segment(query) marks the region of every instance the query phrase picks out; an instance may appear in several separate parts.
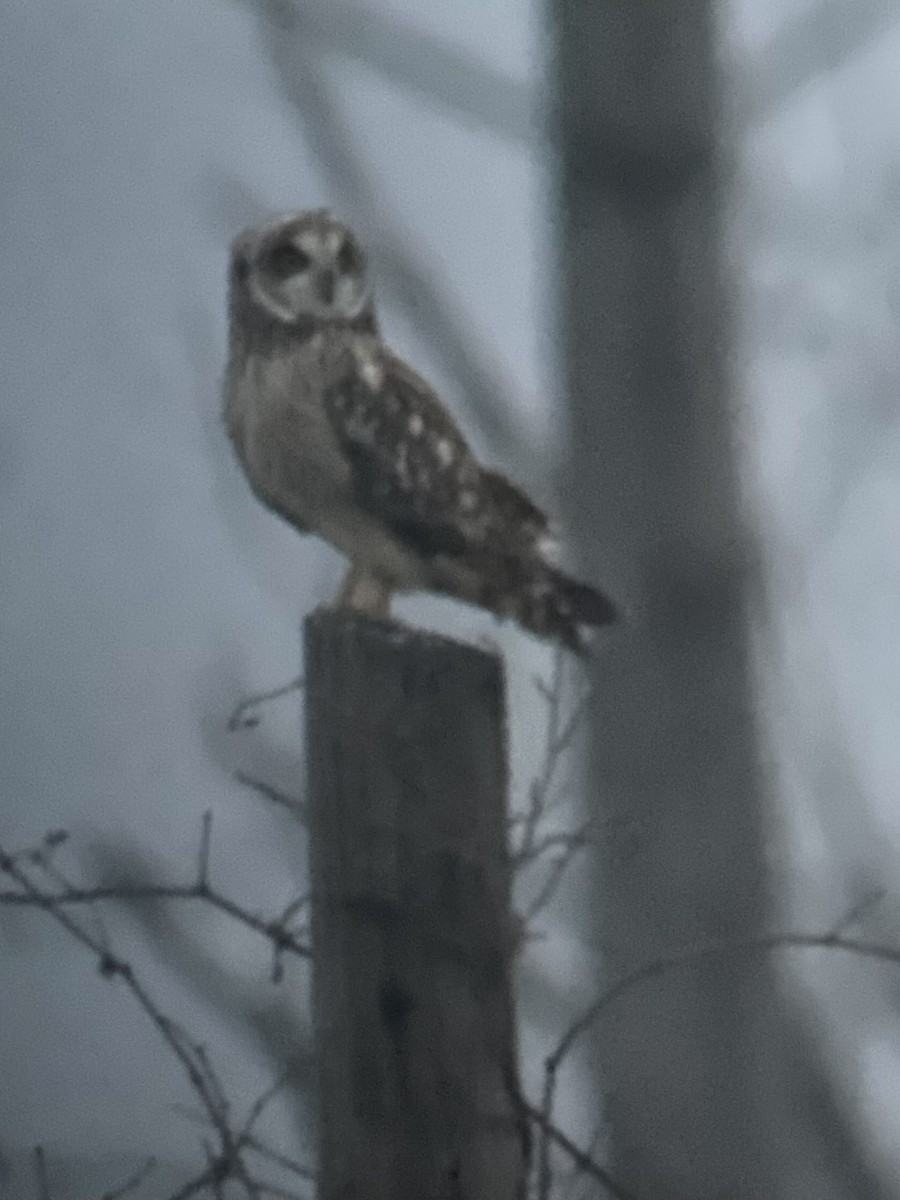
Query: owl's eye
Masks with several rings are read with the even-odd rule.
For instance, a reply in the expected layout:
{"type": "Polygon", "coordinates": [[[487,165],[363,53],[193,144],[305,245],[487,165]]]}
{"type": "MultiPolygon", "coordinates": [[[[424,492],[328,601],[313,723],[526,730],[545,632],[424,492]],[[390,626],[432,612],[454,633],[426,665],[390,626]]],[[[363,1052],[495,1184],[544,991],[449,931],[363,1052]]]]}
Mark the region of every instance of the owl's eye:
{"type": "Polygon", "coordinates": [[[282,278],[287,278],[293,275],[302,273],[310,268],[312,260],[309,255],[298,247],[292,242],[283,242],[273,248],[269,256],[269,266],[276,275],[282,278]]]}
{"type": "Polygon", "coordinates": [[[359,272],[362,265],[360,255],[354,243],[349,239],[345,239],[342,243],[338,252],[337,259],[337,264],[339,269],[342,274],[347,274],[359,272]]]}

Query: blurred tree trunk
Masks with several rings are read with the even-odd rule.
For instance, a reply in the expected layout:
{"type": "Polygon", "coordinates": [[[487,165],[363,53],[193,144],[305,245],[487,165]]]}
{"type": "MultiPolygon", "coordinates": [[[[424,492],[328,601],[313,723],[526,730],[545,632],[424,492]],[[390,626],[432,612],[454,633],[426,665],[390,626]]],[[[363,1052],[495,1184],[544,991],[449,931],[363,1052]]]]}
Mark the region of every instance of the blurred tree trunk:
{"type": "MultiPolygon", "coordinates": [[[[721,184],[717,145],[718,99],[712,2],[660,3],[656,0],[552,0],[558,87],[555,131],[561,143],[563,355],[571,406],[571,473],[562,485],[575,528],[594,538],[583,550],[589,577],[611,588],[630,610],[626,626],[608,635],[597,658],[591,740],[593,799],[604,828],[597,907],[592,919],[610,982],[627,970],[703,939],[752,936],[768,926],[763,837],[763,800],[745,621],[746,588],[753,557],[739,517],[727,367],[729,328],[721,259],[721,184]]],[[[786,1094],[779,1064],[780,1027],[773,965],[758,955],[733,954],[659,976],[605,1012],[597,1031],[610,1168],[623,1185],[652,1200],[774,1199],[787,1194],[786,1094]]]]}

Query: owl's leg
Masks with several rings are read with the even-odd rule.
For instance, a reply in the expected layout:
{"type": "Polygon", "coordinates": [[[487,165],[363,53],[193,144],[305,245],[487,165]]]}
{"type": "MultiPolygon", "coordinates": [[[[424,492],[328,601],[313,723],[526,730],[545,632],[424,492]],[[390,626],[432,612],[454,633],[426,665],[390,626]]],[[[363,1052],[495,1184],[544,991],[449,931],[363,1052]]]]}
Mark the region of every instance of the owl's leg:
{"type": "Polygon", "coordinates": [[[389,618],[392,591],[387,582],[357,565],[351,565],[332,607],[336,609],[344,608],[363,613],[377,619],[389,618]]]}

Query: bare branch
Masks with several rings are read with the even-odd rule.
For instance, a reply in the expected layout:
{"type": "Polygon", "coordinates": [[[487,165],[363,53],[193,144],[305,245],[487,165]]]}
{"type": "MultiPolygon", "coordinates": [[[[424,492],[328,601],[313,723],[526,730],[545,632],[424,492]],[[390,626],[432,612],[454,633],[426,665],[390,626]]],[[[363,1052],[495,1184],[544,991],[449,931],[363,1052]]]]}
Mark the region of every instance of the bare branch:
{"type": "MultiPolygon", "coordinates": [[[[176,900],[200,901],[222,912],[268,939],[279,954],[289,952],[303,958],[311,957],[310,946],[299,940],[288,924],[301,904],[293,901],[279,918],[266,918],[250,912],[212,886],[207,878],[211,816],[206,813],[198,856],[198,872],[195,881],[185,885],[146,884],[132,885],[124,883],[87,888],[76,887],[70,884],[52,892],[45,892],[31,885],[27,887],[16,878],[17,856],[0,853],[0,870],[14,877],[20,889],[0,891],[0,905],[45,908],[62,922],[61,909],[72,906],[88,906],[104,902],[176,900]]],[[[105,950],[106,940],[102,932],[86,941],[70,927],[70,932],[92,950],[96,945],[105,950]]]]}
{"type": "Polygon", "coordinates": [[[182,1066],[193,1088],[203,1104],[209,1118],[223,1137],[227,1132],[203,1071],[200,1067],[195,1050],[180,1033],[174,1023],[162,1013],[127,962],[115,956],[100,942],[65,912],[55,897],[44,892],[32,881],[23,868],[6,855],[0,846],[0,868],[12,878],[35,905],[43,908],[81,944],[96,956],[100,973],[107,978],[117,977],[123,980],[127,988],[158,1031],[182,1066]]]}
{"type": "Polygon", "coordinates": [[[295,1174],[299,1177],[309,1181],[315,1182],[318,1174],[310,1168],[260,1142],[253,1133],[246,1133],[244,1139],[247,1148],[254,1151],[273,1164],[295,1174]]]}
{"type": "MultiPolygon", "coordinates": [[[[273,1098],[282,1090],[289,1078],[288,1073],[283,1073],[252,1105],[243,1126],[234,1135],[234,1145],[239,1151],[251,1150],[265,1160],[305,1180],[314,1182],[317,1177],[316,1172],[273,1149],[258,1139],[253,1132],[254,1127],[273,1098]]],[[[298,1194],[270,1183],[254,1180],[248,1176],[247,1181],[255,1190],[252,1194],[280,1196],[295,1200],[298,1194]]],[[[205,1126],[209,1122],[204,1115],[180,1109],[183,1114],[192,1120],[200,1120],[205,1126]]],[[[203,1186],[213,1182],[207,1170],[203,1176],[203,1186]]],[[[191,1181],[193,1187],[201,1177],[191,1181]]]]}
{"type": "MultiPolygon", "coordinates": [[[[538,143],[542,138],[546,101],[542,85],[504,75],[466,53],[397,18],[345,0],[329,0],[327,6],[307,0],[251,0],[273,26],[303,36],[319,48],[356,61],[469,121],[513,142],[538,143]]],[[[895,0],[821,0],[788,22],[756,55],[736,55],[729,74],[736,80],[737,114],[742,127],[749,131],[767,119],[817,76],[838,70],[888,30],[897,19],[895,0]]]]}
{"type": "Polygon", "coordinates": [[[572,1022],[545,1063],[545,1075],[541,1109],[546,1121],[551,1121],[559,1069],[575,1043],[593,1024],[605,1010],[624,995],[645,982],[675,969],[694,965],[707,959],[734,953],[765,953],[785,949],[831,949],[900,966],[900,948],[844,936],[833,931],[820,934],[788,933],[746,939],[722,939],[684,948],[661,957],[626,974],[603,993],[572,1022]]]}
{"type": "Polygon", "coordinates": [[[574,830],[559,830],[538,834],[548,812],[559,803],[563,795],[557,783],[559,771],[566,754],[573,745],[577,731],[584,719],[591,694],[590,687],[583,687],[572,704],[567,703],[568,685],[565,654],[557,650],[549,682],[537,676],[534,681],[536,689],[547,704],[548,714],[545,754],[540,771],[530,786],[528,810],[510,823],[512,829],[520,828],[517,845],[510,854],[513,870],[522,870],[539,861],[550,851],[557,849],[562,851],[553,857],[546,877],[537,894],[525,910],[522,919],[526,925],[550,903],[575,855],[589,844],[590,822],[574,830]]]}
{"type": "MultiPolygon", "coordinates": [[[[546,1115],[523,1099],[521,1103],[523,1113],[545,1134],[547,1139],[564,1151],[580,1170],[602,1184],[608,1193],[618,1200],[637,1200],[636,1196],[614,1180],[608,1172],[583,1151],[552,1123],[546,1115]]],[[[541,1191],[539,1186],[539,1200],[546,1200],[549,1193],[549,1184],[546,1191],[541,1191]]]]}
{"type": "Polygon", "coordinates": [[[304,0],[265,0],[269,19],[300,31],[319,48],[358,61],[394,82],[450,110],[468,123],[477,124],[503,137],[519,141],[535,141],[539,132],[536,109],[537,93],[528,81],[506,76],[473,56],[385,12],[345,0],[331,0],[325,5],[304,0]]]}
{"type": "Polygon", "coordinates": [[[532,782],[529,794],[529,806],[525,817],[518,847],[512,854],[513,861],[527,861],[532,854],[537,826],[547,809],[550,789],[559,764],[558,745],[564,669],[564,657],[561,651],[557,651],[554,656],[551,678],[549,683],[535,676],[534,684],[538,692],[545,701],[548,709],[548,729],[544,759],[538,776],[532,782]]]}
{"type": "Polygon", "coordinates": [[[510,858],[512,869],[517,870],[532,865],[551,850],[561,848],[565,850],[580,849],[589,843],[589,832],[592,822],[586,822],[576,830],[554,832],[535,839],[531,847],[514,852],[510,858]]]}
{"type": "MultiPolygon", "coordinates": [[[[230,1180],[239,1186],[249,1200],[273,1197],[282,1200],[307,1200],[298,1193],[255,1177],[244,1157],[249,1151],[308,1180],[313,1173],[268,1147],[253,1132],[264,1111],[285,1082],[286,1076],[267,1089],[251,1107],[243,1127],[233,1128],[229,1100],[203,1044],[193,1041],[182,1027],[163,1012],[131,966],[110,947],[104,933],[96,934],[69,914],[66,907],[112,899],[155,898],[197,898],[209,901],[267,936],[279,952],[290,948],[307,957],[309,950],[297,942],[285,925],[303,903],[294,900],[278,920],[266,922],[245,912],[211,889],[208,870],[211,835],[211,815],[204,815],[195,883],[185,888],[153,886],[79,889],[71,885],[48,858],[48,845],[55,835],[46,836],[38,850],[11,854],[0,847],[0,870],[12,879],[18,890],[0,893],[0,903],[27,905],[42,908],[83,946],[93,954],[103,977],[120,979],[182,1067],[194,1094],[199,1098],[204,1123],[214,1134],[214,1143],[206,1145],[206,1167],[171,1196],[169,1200],[184,1200],[206,1189],[224,1197],[224,1184],[230,1180]],[[38,869],[50,878],[56,890],[46,891],[31,876],[38,869]]],[[[102,1200],[123,1200],[156,1166],[151,1158],[124,1184],[103,1196],[102,1200]]],[[[39,1146],[35,1152],[35,1168],[40,1200],[51,1200],[43,1151],[39,1146]]]]}
{"type": "MultiPolygon", "coordinates": [[[[248,1119],[240,1136],[247,1149],[255,1152],[266,1160],[306,1181],[315,1182],[318,1177],[315,1170],[280,1152],[260,1141],[252,1131],[252,1120],[248,1119]]],[[[190,1121],[202,1123],[205,1127],[206,1122],[202,1115],[176,1104],[175,1111],[190,1121]]],[[[281,1087],[280,1082],[273,1086],[281,1087]]]]}
{"type": "MultiPolygon", "coordinates": [[[[215,1134],[216,1145],[207,1147],[207,1165],[204,1171],[177,1191],[170,1200],[184,1200],[209,1186],[215,1195],[224,1195],[223,1184],[230,1179],[242,1186],[249,1200],[261,1200],[266,1195],[291,1200],[297,1200],[296,1195],[278,1186],[255,1179],[242,1157],[247,1148],[252,1128],[280,1085],[268,1090],[252,1107],[244,1130],[234,1130],[231,1125],[229,1103],[223,1087],[203,1045],[193,1041],[179,1025],[163,1013],[130,964],[119,956],[63,910],[66,893],[59,897],[41,890],[22,865],[0,847],[0,869],[9,875],[32,904],[44,909],[96,958],[100,972],[104,977],[120,979],[182,1067],[192,1089],[200,1102],[205,1120],[215,1134]]],[[[43,1152],[39,1147],[34,1155],[41,1200],[50,1200],[43,1152]]],[[[111,1196],[123,1196],[126,1192],[120,1189],[111,1196]]],[[[137,1178],[143,1178],[147,1172],[146,1166],[137,1178]]]]}
{"type": "Polygon", "coordinates": [[[236,770],[233,776],[236,781],[256,792],[277,806],[284,808],[303,824],[307,822],[308,808],[304,801],[285,792],[241,770],[236,770]]]}
{"type": "Polygon", "coordinates": [[[836,936],[844,933],[849,929],[861,923],[877,907],[881,904],[885,897],[887,891],[882,887],[877,887],[865,893],[833,927],[831,933],[836,936]]]}
{"type": "Polygon", "coordinates": [[[590,844],[588,835],[589,823],[578,830],[545,839],[543,845],[549,842],[558,842],[564,846],[563,852],[552,860],[545,879],[537,894],[525,910],[521,918],[526,926],[551,902],[563,880],[565,873],[572,862],[576,854],[590,844]]]}
{"type": "Polygon", "coordinates": [[[838,70],[898,21],[896,0],[820,0],[791,19],[756,55],[742,59],[734,66],[736,115],[742,129],[749,130],[765,121],[817,76],[838,70]]]}
{"type": "Polygon", "coordinates": [[[557,1064],[565,1057],[574,1042],[599,1016],[603,1011],[623,995],[649,979],[662,975],[674,969],[692,965],[712,957],[741,952],[759,953],[782,949],[832,949],[859,956],[900,965],[900,948],[844,936],[833,931],[821,934],[785,933],[754,939],[724,939],[686,948],[671,953],[628,973],[608,989],[572,1023],[547,1062],[557,1064]]]}
{"type": "Polygon", "coordinates": [[[227,729],[232,732],[245,728],[252,728],[258,725],[261,718],[253,711],[266,704],[302,689],[304,685],[304,678],[300,676],[288,683],[277,688],[254,694],[239,703],[230,717],[227,724],[227,729]]]}
{"type": "MultiPolygon", "coordinates": [[[[571,1200],[575,1188],[583,1172],[578,1163],[573,1163],[564,1189],[557,1180],[554,1186],[554,1200],[571,1200]]],[[[593,1159],[596,1149],[599,1144],[607,1123],[602,1118],[596,1124],[594,1130],[585,1152],[589,1158],[593,1159]]]]}
{"type": "Polygon", "coordinates": [[[123,1184],[113,1190],[103,1193],[99,1200],[124,1200],[128,1193],[137,1189],[137,1187],[157,1169],[157,1163],[154,1157],[149,1157],[123,1184]]]}
{"type": "Polygon", "coordinates": [[[34,1158],[34,1166],[38,1200],[51,1200],[51,1196],[47,1174],[45,1153],[43,1147],[39,1145],[34,1148],[33,1156],[34,1158]]]}
{"type": "Polygon", "coordinates": [[[201,838],[198,855],[197,884],[203,888],[209,890],[209,858],[212,821],[212,812],[208,810],[203,813],[202,819],[201,838]]]}
{"type": "Polygon", "coordinates": [[[221,1193],[221,1189],[217,1181],[217,1164],[211,1164],[200,1174],[186,1183],[169,1197],[169,1200],[188,1200],[206,1188],[211,1187],[221,1193]]]}

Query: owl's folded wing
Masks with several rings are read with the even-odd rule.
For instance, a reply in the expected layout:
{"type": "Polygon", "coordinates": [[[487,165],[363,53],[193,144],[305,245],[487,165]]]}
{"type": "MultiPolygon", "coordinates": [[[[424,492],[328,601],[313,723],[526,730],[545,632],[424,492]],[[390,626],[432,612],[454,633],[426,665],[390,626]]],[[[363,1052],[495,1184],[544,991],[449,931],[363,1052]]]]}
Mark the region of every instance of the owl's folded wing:
{"type": "Polygon", "coordinates": [[[541,537],[549,538],[548,520],[530,500],[499,473],[480,468],[459,429],[424,380],[392,355],[380,354],[326,393],[325,405],[342,450],[350,466],[357,501],[412,550],[424,556],[464,554],[469,551],[494,549],[498,553],[533,554],[541,537]]]}

